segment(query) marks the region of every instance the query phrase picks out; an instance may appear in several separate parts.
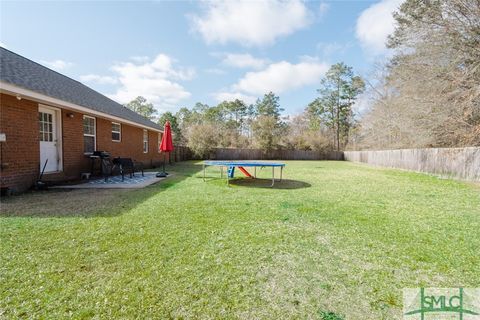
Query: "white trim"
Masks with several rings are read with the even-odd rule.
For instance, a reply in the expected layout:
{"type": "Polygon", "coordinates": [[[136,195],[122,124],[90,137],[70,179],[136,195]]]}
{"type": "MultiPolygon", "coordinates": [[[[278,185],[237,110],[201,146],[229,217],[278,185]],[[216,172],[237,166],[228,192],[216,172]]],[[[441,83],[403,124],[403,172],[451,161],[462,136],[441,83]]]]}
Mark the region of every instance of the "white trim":
{"type": "Polygon", "coordinates": [[[120,122],[134,126],[158,132],[164,132],[157,128],[151,127],[144,125],[122,118],[97,111],[72,103],[68,102],[42,94],[7,83],[3,81],[0,81],[0,92],[8,94],[13,95],[19,94],[25,98],[36,100],[40,103],[46,103],[52,105],[56,107],[93,115],[110,120],[120,121],[120,122]]]}
{"type": "MultiPolygon", "coordinates": [[[[96,139],[97,131],[96,122],[96,118],[88,115],[83,115],[82,120],[82,130],[83,136],[92,137],[94,138],[94,150],[92,151],[96,151],[97,150],[96,139]],[[93,119],[94,121],[94,134],[85,134],[83,130],[84,130],[83,125],[83,119],[85,119],[86,118],[93,119]]],[[[84,149],[84,154],[86,155],[90,155],[94,153],[92,152],[85,152],[85,150],[84,149]]],[[[83,139],[83,146],[85,149],[85,143],[83,139]]]]}
{"type": "Polygon", "coordinates": [[[122,134],[122,127],[121,123],[115,122],[111,122],[112,126],[114,124],[119,126],[120,130],[118,131],[113,131],[113,127],[111,130],[111,133],[119,133],[119,139],[117,140],[115,140],[112,138],[113,143],[114,142],[121,142],[122,134]]]}
{"type": "Polygon", "coordinates": [[[41,112],[42,108],[44,110],[50,110],[55,112],[56,116],[56,136],[58,163],[58,170],[49,172],[45,172],[44,174],[49,174],[58,173],[63,171],[63,132],[62,123],[63,121],[61,109],[54,107],[41,104],[38,104],[38,112],[41,112]]]}

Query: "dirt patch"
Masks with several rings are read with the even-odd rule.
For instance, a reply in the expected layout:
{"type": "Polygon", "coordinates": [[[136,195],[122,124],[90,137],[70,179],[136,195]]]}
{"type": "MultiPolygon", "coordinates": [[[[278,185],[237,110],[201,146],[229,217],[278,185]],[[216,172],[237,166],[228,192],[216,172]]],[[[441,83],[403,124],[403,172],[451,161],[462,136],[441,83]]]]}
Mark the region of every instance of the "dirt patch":
{"type": "Polygon", "coordinates": [[[0,215],[5,216],[15,216],[19,217],[24,216],[69,216],[73,215],[110,214],[115,214],[115,209],[121,209],[125,204],[124,199],[129,190],[96,189],[96,190],[81,189],[75,190],[61,189],[52,189],[45,191],[33,191],[19,195],[6,197],[2,197],[0,204],[0,215]]]}

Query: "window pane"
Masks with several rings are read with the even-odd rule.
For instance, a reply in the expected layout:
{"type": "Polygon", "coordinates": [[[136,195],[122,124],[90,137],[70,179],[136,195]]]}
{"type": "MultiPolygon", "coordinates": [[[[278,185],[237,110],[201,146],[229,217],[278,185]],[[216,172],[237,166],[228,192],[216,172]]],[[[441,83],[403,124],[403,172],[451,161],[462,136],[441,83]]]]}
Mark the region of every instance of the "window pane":
{"type": "Polygon", "coordinates": [[[112,132],[112,140],[119,141],[120,139],[120,133],[116,132],[112,132]]]}
{"type": "Polygon", "coordinates": [[[94,151],[95,149],[94,141],[94,137],[86,136],[84,136],[84,152],[86,153],[90,153],[94,151]]]}
{"type": "Polygon", "coordinates": [[[95,120],[92,118],[90,118],[84,117],[83,122],[83,126],[84,134],[89,134],[94,135],[95,133],[95,120]]]}

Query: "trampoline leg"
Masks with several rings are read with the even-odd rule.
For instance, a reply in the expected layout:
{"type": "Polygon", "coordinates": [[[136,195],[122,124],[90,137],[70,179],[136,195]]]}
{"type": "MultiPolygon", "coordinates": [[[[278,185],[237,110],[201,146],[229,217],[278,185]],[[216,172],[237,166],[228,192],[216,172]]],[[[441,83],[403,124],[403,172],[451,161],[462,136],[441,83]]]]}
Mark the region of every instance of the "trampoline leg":
{"type": "Polygon", "coordinates": [[[205,164],[203,164],[203,180],[205,183],[205,164]]]}
{"type": "Polygon", "coordinates": [[[283,167],[279,167],[281,168],[280,179],[280,183],[282,181],[283,173],[283,167]]]}
{"type": "Polygon", "coordinates": [[[270,187],[273,187],[274,185],[275,180],[274,173],[274,166],[272,166],[272,183],[270,187]]]}

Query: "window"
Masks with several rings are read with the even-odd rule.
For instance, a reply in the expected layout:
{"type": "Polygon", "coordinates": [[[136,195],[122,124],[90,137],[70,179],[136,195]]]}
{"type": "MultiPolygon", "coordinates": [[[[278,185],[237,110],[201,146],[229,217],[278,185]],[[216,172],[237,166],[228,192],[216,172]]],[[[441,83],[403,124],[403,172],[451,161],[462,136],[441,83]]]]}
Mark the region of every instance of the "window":
{"type": "Polygon", "coordinates": [[[119,123],[112,122],[112,141],[119,142],[121,141],[121,124],[119,123]]]}
{"type": "Polygon", "coordinates": [[[52,114],[49,113],[39,112],[39,131],[40,135],[39,139],[40,141],[51,142],[53,141],[53,123],[52,114]]]}
{"type": "Polygon", "coordinates": [[[143,151],[144,153],[148,153],[148,131],[144,129],[143,132],[143,151]]]}
{"type": "Polygon", "coordinates": [[[84,153],[93,153],[94,150],[95,152],[96,146],[96,119],[92,117],[84,115],[83,118],[83,123],[84,145],[84,153]]]}

